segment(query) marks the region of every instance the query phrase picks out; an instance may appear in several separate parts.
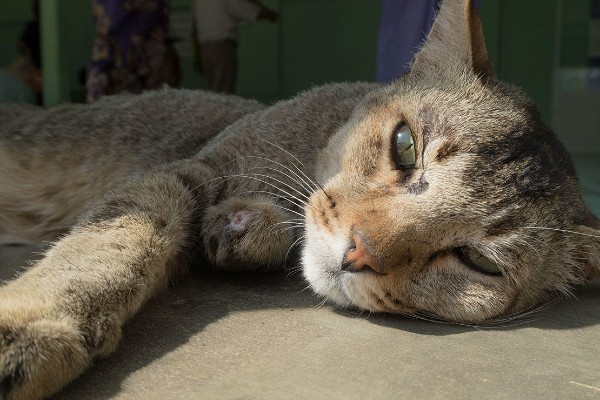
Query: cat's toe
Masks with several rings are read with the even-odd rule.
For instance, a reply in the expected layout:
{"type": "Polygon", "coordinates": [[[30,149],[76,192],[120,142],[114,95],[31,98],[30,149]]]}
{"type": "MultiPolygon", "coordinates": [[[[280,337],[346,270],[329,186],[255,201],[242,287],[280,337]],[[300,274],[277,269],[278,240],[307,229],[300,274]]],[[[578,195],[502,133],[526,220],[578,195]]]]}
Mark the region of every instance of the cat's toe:
{"type": "Polygon", "coordinates": [[[245,260],[241,248],[241,243],[253,224],[260,218],[260,213],[255,211],[245,209],[227,212],[231,210],[221,210],[218,216],[212,220],[205,236],[205,246],[207,255],[212,264],[219,269],[228,270],[234,270],[255,269],[259,268],[245,260]]]}
{"type": "Polygon", "coordinates": [[[230,213],[228,216],[229,223],[226,225],[225,230],[231,233],[242,233],[246,231],[251,223],[257,218],[257,212],[249,210],[241,210],[230,213]]]}
{"type": "Polygon", "coordinates": [[[88,362],[88,354],[84,346],[84,341],[73,320],[66,318],[57,320],[40,320],[22,324],[8,323],[0,323],[0,399],[4,400],[23,399],[40,399],[55,393],[84,370],[88,362]]]}
{"type": "Polygon", "coordinates": [[[209,208],[203,222],[203,239],[208,260],[219,269],[240,271],[251,270],[271,269],[281,266],[293,241],[293,231],[286,224],[290,217],[269,199],[243,198],[233,198],[209,208]]]}

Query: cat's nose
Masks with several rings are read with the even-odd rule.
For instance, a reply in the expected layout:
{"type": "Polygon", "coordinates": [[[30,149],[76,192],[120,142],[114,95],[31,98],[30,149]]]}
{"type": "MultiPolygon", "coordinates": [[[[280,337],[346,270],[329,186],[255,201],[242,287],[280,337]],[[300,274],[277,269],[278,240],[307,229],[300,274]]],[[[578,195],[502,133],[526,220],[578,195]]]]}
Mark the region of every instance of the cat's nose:
{"type": "Polygon", "coordinates": [[[369,248],[369,247],[365,242],[360,232],[353,232],[352,241],[345,255],[342,266],[342,270],[349,272],[356,272],[370,270],[379,274],[385,274],[382,266],[369,248]]]}

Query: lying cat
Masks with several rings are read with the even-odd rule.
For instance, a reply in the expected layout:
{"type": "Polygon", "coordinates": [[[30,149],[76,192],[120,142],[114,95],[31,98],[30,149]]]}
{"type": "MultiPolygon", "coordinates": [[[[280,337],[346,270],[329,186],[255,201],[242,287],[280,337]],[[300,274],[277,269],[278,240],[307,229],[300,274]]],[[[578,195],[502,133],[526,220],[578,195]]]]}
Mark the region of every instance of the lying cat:
{"type": "Polygon", "coordinates": [[[200,250],[217,269],[236,270],[276,268],[284,264],[289,250],[300,241],[303,273],[315,291],[341,305],[417,316],[430,315],[459,323],[479,323],[515,315],[599,272],[599,223],[582,201],[573,168],[566,151],[542,122],[533,104],[520,90],[495,79],[486,54],[480,23],[469,0],[445,0],[427,42],[414,59],[410,74],[392,85],[342,84],[325,85],[265,109],[255,102],[209,94],[169,91],[106,99],[94,106],[66,106],[44,111],[8,109],[3,116],[0,169],[0,235],[6,241],[40,241],[54,236],[76,223],[32,268],[0,288],[0,399],[40,398],[52,394],[84,371],[94,358],[108,356],[117,346],[123,325],[154,294],[184,272],[200,250]]]}

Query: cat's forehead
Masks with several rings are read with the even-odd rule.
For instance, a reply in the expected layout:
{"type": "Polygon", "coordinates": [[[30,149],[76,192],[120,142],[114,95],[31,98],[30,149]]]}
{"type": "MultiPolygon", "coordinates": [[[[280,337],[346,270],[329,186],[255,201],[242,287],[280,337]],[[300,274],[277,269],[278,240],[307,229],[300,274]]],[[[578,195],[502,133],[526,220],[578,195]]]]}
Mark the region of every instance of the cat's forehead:
{"type": "Polygon", "coordinates": [[[542,121],[535,105],[531,99],[519,89],[513,86],[499,81],[485,85],[476,79],[465,75],[460,79],[433,79],[426,82],[405,79],[378,92],[366,99],[362,112],[378,114],[382,127],[394,127],[401,123],[407,123],[424,151],[432,143],[441,147],[441,153],[449,151],[476,154],[489,162],[504,163],[523,158],[539,162],[547,166],[548,162],[563,161],[565,156],[563,147],[542,121]]]}
{"type": "Polygon", "coordinates": [[[365,110],[387,110],[392,118],[394,114],[406,121],[424,129],[426,134],[462,135],[468,132],[470,136],[483,136],[492,130],[497,135],[510,134],[516,131],[537,128],[536,122],[539,122],[539,117],[535,104],[519,89],[511,85],[500,82],[484,85],[474,76],[466,74],[458,78],[438,77],[434,79],[423,79],[415,80],[408,77],[393,84],[367,98],[365,110]]]}
{"type": "MultiPolygon", "coordinates": [[[[426,83],[406,79],[384,88],[365,99],[355,133],[356,140],[351,141],[346,164],[353,172],[357,167],[356,160],[364,160],[361,170],[373,172],[377,168],[374,160],[371,167],[365,165],[376,158],[364,156],[366,148],[380,154],[379,168],[389,168],[389,152],[395,130],[403,123],[409,124],[414,137],[417,154],[417,171],[423,171],[423,179],[428,180],[438,170],[446,176],[444,188],[437,189],[447,194],[454,188],[484,206],[489,205],[491,209],[504,209],[522,205],[545,202],[555,199],[558,205],[561,192],[577,193],[577,182],[572,164],[564,147],[542,121],[533,102],[519,89],[501,82],[483,84],[475,78],[430,80],[426,83]],[[452,175],[453,185],[448,183],[452,175]]],[[[437,191],[432,184],[431,191],[437,191]]]]}

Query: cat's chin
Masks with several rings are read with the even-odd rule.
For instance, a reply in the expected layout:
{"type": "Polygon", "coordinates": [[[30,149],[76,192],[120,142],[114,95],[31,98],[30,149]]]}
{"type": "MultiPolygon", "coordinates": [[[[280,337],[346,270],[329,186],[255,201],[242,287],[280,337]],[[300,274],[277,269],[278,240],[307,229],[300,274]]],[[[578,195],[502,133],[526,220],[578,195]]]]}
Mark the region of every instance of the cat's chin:
{"type": "Polygon", "coordinates": [[[344,253],[349,244],[342,232],[325,233],[307,223],[306,241],[302,254],[303,275],[310,285],[313,291],[329,300],[342,308],[356,308],[376,312],[399,312],[403,311],[384,307],[372,300],[367,292],[378,291],[374,276],[363,273],[353,274],[342,270],[341,266],[344,253]]]}
{"type": "Polygon", "coordinates": [[[307,250],[308,246],[306,246],[303,252],[302,256],[303,274],[305,278],[309,283],[312,289],[318,294],[325,297],[341,307],[348,307],[352,305],[352,301],[346,294],[343,289],[341,281],[341,271],[335,269],[327,266],[323,262],[315,252],[307,250]]]}

